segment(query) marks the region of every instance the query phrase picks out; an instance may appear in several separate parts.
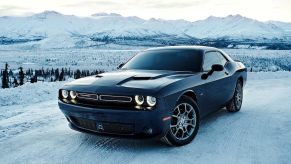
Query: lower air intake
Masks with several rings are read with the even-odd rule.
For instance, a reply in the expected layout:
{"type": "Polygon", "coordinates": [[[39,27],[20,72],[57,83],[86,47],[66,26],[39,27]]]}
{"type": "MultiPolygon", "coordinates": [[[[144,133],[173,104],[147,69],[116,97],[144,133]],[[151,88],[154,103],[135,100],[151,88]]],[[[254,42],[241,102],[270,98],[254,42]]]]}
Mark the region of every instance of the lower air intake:
{"type": "Polygon", "coordinates": [[[99,122],[87,119],[80,118],[74,117],[70,117],[70,118],[74,124],[80,128],[87,130],[95,131],[95,132],[112,134],[127,135],[132,135],[134,132],[134,128],[133,124],[112,123],[106,122],[99,122]]]}

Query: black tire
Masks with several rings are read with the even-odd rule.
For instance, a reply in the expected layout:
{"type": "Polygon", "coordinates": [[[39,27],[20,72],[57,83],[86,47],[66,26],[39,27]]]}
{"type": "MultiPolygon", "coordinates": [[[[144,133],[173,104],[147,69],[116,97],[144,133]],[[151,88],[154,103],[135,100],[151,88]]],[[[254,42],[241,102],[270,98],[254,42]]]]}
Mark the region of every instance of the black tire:
{"type": "Polygon", "coordinates": [[[162,138],[162,142],[163,141],[169,145],[174,146],[182,146],[188,144],[194,139],[198,132],[200,123],[200,119],[198,106],[194,100],[187,96],[182,96],[178,102],[177,103],[175,108],[172,112],[171,122],[168,133],[162,138]],[[182,106],[184,107],[184,112],[183,110],[182,106]],[[177,112],[178,109],[178,114],[177,112]]]}
{"type": "Polygon", "coordinates": [[[240,111],[242,105],[243,97],[243,88],[242,84],[243,85],[241,81],[239,80],[236,85],[235,91],[233,96],[231,100],[227,103],[226,108],[227,111],[230,112],[236,112],[240,111]]]}

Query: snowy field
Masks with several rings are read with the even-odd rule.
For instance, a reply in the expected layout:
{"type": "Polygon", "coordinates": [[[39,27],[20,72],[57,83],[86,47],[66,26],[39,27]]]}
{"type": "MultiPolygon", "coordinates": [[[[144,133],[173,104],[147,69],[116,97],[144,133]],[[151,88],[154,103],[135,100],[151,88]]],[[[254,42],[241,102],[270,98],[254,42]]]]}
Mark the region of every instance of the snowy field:
{"type": "Polygon", "coordinates": [[[57,106],[57,89],[63,85],[63,82],[57,83],[41,83],[33,84],[32,88],[29,83],[17,88],[1,90],[0,99],[0,163],[87,163],[109,164],[112,163],[127,164],[132,163],[149,163],[153,164],[168,163],[268,163],[290,163],[291,159],[291,108],[291,72],[261,72],[259,73],[249,73],[249,80],[246,85],[244,101],[242,109],[239,113],[227,113],[224,109],[210,115],[203,120],[201,126],[200,130],[195,140],[191,144],[181,147],[169,147],[157,141],[147,140],[132,140],[103,137],[80,133],[69,129],[67,126],[67,122],[57,106]]]}
{"type": "Polygon", "coordinates": [[[61,68],[65,67],[67,68],[71,68],[71,70],[81,69],[100,70],[106,70],[106,71],[115,69],[121,63],[126,61],[140,50],[125,50],[93,49],[60,49],[38,50],[0,50],[0,65],[4,66],[6,62],[9,64],[11,69],[16,69],[21,66],[25,69],[32,68],[32,69],[51,68],[61,68]]]}
{"type": "MultiPolygon", "coordinates": [[[[142,50],[146,49],[146,47],[117,47],[116,45],[112,45],[112,47],[99,48],[77,49],[72,48],[66,49],[49,49],[45,50],[39,49],[34,50],[16,49],[8,49],[4,47],[0,47],[0,68],[3,69],[6,62],[9,64],[11,69],[18,69],[21,65],[25,70],[29,68],[35,69],[48,68],[63,68],[61,67],[71,68],[71,70],[79,69],[102,70],[106,71],[115,69],[120,64],[126,61],[134,55],[142,50]]],[[[291,68],[291,50],[263,50],[241,49],[225,49],[226,52],[230,54],[233,58],[241,61],[250,69],[254,71],[273,71],[282,70],[289,71],[291,68]]]]}

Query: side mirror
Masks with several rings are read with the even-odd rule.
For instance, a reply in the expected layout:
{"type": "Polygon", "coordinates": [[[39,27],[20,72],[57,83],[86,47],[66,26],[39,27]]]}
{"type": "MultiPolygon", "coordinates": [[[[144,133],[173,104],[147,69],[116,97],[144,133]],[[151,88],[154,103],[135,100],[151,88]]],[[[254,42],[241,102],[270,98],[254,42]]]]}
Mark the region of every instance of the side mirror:
{"type": "Polygon", "coordinates": [[[218,64],[214,64],[213,66],[212,64],[212,70],[215,71],[223,71],[224,67],[222,65],[218,64]]]}
{"type": "Polygon", "coordinates": [[[223,71],[224,69],[224,67],[222,65],[218,64],[214,64],[214,66],[213,64],[210,71],[206,73],[201,75],[201,79],[205,80],[209,77],[208,76],[212,75],[213,72],[218,71],[223,71]]]}
{"type": "Polygon", "coordinates": [[[122,68],[124,65],[124,63],[122,63],[116,68],[118,69],[122,68]]]}

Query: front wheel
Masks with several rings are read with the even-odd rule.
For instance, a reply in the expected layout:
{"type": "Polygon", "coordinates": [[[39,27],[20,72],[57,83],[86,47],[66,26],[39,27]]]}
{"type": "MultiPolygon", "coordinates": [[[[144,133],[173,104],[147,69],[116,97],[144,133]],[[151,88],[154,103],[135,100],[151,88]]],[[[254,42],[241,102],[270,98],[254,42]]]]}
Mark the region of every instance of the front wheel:
{"type": "Polygon", "coordinates": [[[171,120],[171,122],[168,133],[162,138],[163,141],[170,145],[176,146],[180,146],[185,145],[191,142],[195,137],[198,132],[200,120],[199,117],[199,112],[197,104],[190,97],[186,96],[182,96],[179,101],[178,101],[176,106],[172,113],[171,120]]]}
{"type": "Polygon", "coordinates": [[[232,112],[237,112],[241,109],[243,98],[243,89],[242,82],[240,81],[238,81],[236,85],[236,86],[233,98],[227,103],[226,107],[227,111],[232,112]]]}

